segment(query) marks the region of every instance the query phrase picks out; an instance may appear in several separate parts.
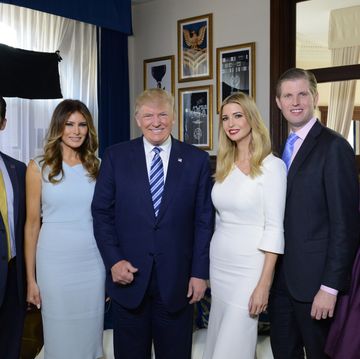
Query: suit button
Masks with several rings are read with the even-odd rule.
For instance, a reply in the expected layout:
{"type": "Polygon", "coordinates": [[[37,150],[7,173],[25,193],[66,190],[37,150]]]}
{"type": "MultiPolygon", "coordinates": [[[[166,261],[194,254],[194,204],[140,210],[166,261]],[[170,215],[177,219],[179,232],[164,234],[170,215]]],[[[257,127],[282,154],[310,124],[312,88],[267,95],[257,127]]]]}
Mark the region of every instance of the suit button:
{"type": "Polygon", "coordinates": [[[148,253],[150,257],[153,257],[154,255],[154,253],[150,253],[152,252],[148,253]]]}
{"type": "Polygon", "coordinates": [[[157,225],[156,226],[155,224],[154,229],[156,232],[159,228],[159,226],[157,225]]]}
{"type": "Polygon", "coordinates": [[[1,259],[3,260],[7,260],[7,256],[2,256],[1,259]]]}

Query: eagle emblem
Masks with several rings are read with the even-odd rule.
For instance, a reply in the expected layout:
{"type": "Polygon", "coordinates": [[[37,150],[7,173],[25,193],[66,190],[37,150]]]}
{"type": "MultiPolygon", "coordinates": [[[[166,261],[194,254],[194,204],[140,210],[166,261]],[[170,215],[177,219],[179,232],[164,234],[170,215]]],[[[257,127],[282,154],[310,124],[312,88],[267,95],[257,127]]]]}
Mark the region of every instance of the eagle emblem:
{"type": "Polygon", "coordinates": [[[200,50],[200,47],[204,41],[205,36],[206,32],[206,25],[204,25],[196,32],[195,30],[191,30],[183,29],[183,33],[185,42],[187,46],[194,50],[200,50]]]}

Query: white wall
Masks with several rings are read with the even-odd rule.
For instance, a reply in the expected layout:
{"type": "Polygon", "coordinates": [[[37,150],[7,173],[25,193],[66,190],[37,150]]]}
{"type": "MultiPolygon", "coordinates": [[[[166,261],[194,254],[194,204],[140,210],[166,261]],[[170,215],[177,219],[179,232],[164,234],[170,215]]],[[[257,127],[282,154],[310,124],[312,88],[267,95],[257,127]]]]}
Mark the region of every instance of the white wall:
{"type": "MultiPolygon", "coordinates": [[[[135,97],[143,90],[143,60],[153,58],[171,55],[175,55],[175,98],[177,102],[177,89],[181,87],[196,86],[213,84],[213,149],[209,154],[216,154],[218,126],[218,116],[216,112],[216,48],[251,42],[256,42],[256,100],[266,125],[269,126],[269,81],[270,75],[269,71],[270,63],[270,1],[262,0],[155,0],[133,6],[133,36],[129,38],[130,105],[133,110],[135,97]],[[177,83],[177,20],[206,14],[213,13],[213,80],[177,83]]],[[[132,117],[131,122],[131,136],[135,137],[140,134],[132,117]]],[[[178,138],[178,121],[176,121],[173,130],[174,137],[178,138]]]]}

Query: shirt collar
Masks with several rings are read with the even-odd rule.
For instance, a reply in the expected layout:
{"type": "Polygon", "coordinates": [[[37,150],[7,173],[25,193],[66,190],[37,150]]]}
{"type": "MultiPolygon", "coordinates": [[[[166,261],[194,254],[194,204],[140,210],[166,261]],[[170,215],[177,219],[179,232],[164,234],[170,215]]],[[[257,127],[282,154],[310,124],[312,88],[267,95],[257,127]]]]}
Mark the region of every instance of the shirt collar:
{"type": "Polygon", "coordinates": [[[162,151],[167,152],[165,153],[169,152],[171,145],[171,136],[168,137],[161,145],[155,146],[152,144],[143,136],[143,139],[145,151],[147,153],[153,152],[152,151],[154,147],[158,147],[162,149],[162,151]]]}
{"type": "MultiPolygon", "coordinates": [[[[296,132],[296,134],[300,139],[305,140],[306,137],[309,132],[315,123],[316,123],[317,119],[316,117],[313,117],[309,122],[296,132]]],[[[295,131],[291,131],[291,133],[293,132],[295,131]]]]}

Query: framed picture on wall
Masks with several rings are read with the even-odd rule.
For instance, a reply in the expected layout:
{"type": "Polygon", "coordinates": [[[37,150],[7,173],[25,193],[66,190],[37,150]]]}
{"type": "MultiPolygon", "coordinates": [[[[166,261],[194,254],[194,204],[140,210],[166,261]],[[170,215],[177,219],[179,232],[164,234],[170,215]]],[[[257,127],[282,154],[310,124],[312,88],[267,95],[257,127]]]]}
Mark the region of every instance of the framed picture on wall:
{"type": "Polygon", "coordinates": [[[217,112],[219,112],[222,102],[226,97],[235,92],[241,91],[251,96],[255,99],[255,42],[238,45],[217,48],[216,54],[217,58],[216,69],[217,67],[217,112]]]}
{"type": "Polygon", "coordinates": [[[160,88],[166,90],[174,95],[175,82],[174,77],[174,55],[170,55],[172,56],[168,56],[150,59],[144,60],[143,68],[144,80],[144,90],[151,88],[160,88]]]}
{"type": "Polygon", "coordinates": [[[205,150],[212,150],[212,85],[208,85],[206,86],[180,88],[178,91],[179,121],[179,139],[185,142],[196,146],[205,150]]]}
{"type": "Polygon", "coordinates": [[[200,16],[179,20],[178,21],[178,82],[212,79],[212,13],[200,16]]]}

